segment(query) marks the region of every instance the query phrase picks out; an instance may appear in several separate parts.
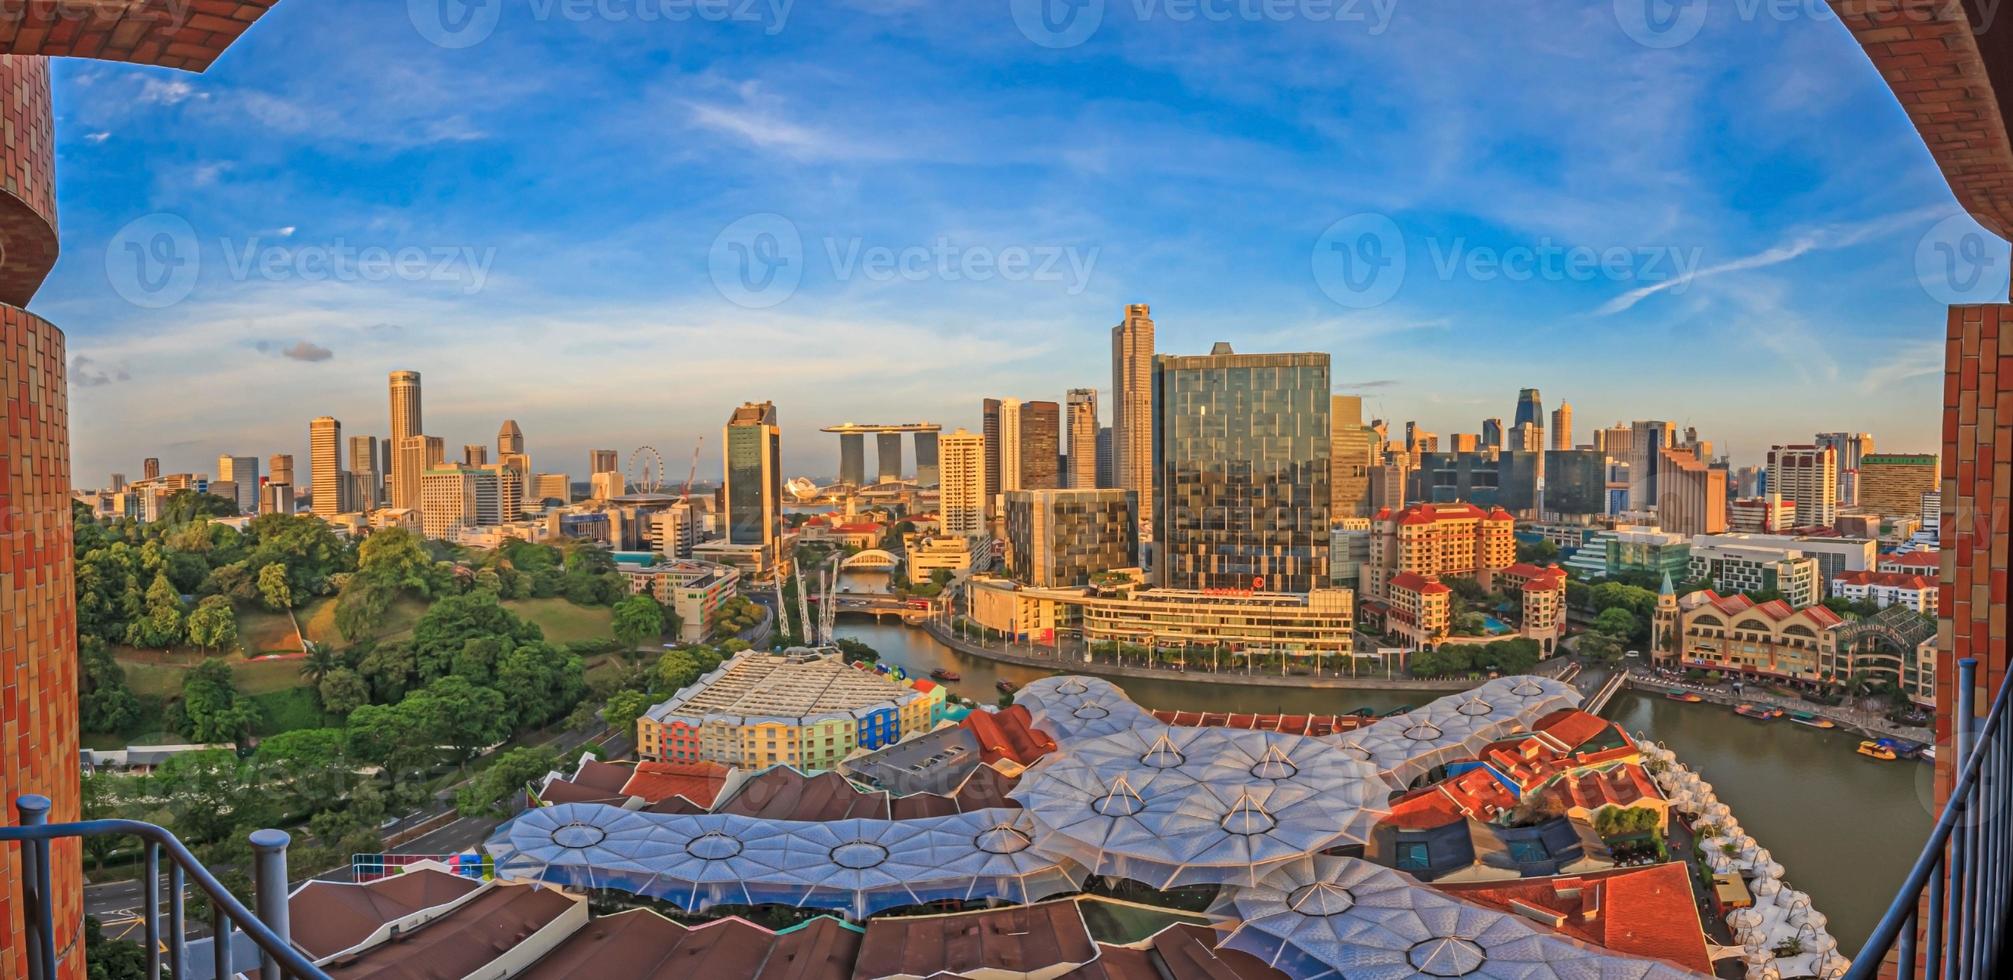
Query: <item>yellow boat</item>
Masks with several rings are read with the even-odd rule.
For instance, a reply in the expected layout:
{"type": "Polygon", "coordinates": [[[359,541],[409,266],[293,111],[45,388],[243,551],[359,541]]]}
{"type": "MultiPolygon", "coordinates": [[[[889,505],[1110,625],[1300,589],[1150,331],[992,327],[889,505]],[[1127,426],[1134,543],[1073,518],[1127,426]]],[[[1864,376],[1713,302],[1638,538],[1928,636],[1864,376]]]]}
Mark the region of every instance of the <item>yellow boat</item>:
{"type": "Polygon", "coordinates": [[[1894,749],[1875,740],[1867,740],[1859,743],[1857,750],[1858,754],[1885,761],[1892,761],[1896,759],[1897,755],[1894,749]]]}

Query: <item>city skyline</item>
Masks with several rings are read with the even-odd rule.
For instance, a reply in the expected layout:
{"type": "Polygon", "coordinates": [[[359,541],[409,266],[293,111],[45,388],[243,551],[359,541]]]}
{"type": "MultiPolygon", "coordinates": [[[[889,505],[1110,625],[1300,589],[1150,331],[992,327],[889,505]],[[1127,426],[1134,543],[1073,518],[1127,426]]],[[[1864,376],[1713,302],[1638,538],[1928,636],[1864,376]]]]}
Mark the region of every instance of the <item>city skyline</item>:
{"type": "Polygon", "coordinates": [[[438,393],[430,426],[453,444],[485,440],[501,418],[519,418],[540,454],[575,460],[594,445],[656,445],[675,458],[741,400],[786,396],[786,471],[812,474],[830,466],[812,430],[854,418],[915,416],[975,428],[963,365],[986,365],[988,390],[1059,402],[1071,387],[1095,387],[1111,419],[1102,353],[1125,303],[1153,304],[1161,352],[1199,353],[1220,336],[1254,350],[1323,350],[1336,359],[1336,392],[1365,395],[1365,414],[1450,433],[1475,431],[1526,385],[1572,402],[1582,427],[1653,417],[1708,430],[1739,463],[1820,430],[1876,431],[1897,450],[1933,451],[1940,347],[1920,332],[1949,301],[1919,275],[1918,260],[1955,206],[1930,159],[1850,40],[1823,19],[1708,19],[1697,42],[1644,56],[1604,3],[1584,6],[1586,54],[1561,53],[1513,10],[1456,25],[1405,7],[1380,32],[1338,24],[1321,31],[1115,20],[1064,58],[1021,36],[1003,13],[962,53],[901,43],[974,26],[954,14],[895,5],[836,18],[806,7],[771,36],[754,24],[693,24],[668,33],[507,16],[480,45],[442,50],[401,17],[351,20],[312,5],[287,5],[210,75],[187,79],[120,65],[58,65],[64,254],[35,307],[70,324],[78,472],[132,471],[139,456],[164,455],[178,471],[226,452],[306,454],[299,422],[323,412],[379,436],[376,379],[396,367],[421,371],[438,393]],[[1392,217],[1412,266],[1396,295],[1367,310],[1336,303],[1309,262],[1326,227],[1363,212],[1392,217]],[[804,238],[805,278],[778,306],[736,305],[708,272],[709,252],[740,218],[781,212],[804,238]],[[933,250],[940,240],[963,252],[1073,248],[1085,281],[902,279],[835,267],[854,247],[933,250]],[[159,308],[129,303],[107,261],[150,215],[185,221],[200,261],[186,296],[159,308]],[[1694,274],[1518,280],[1445,261],[1548,246],[1654,253],[1694,274]],[[287,260],[399,245],[439,251],[414,278],[339,282],[287,260]],[[967,139],[922,138],[896,113],[917,83],[959,103],[967,139]],[[620,66],[640,80],[619,97],[581,108],[560,81],[591,85],[620,66]],[[463,176],[411,199],[405,170],[417,152],[463,176]],[[1480,82],[1507,75],[1562,94],[1535,107],[1480,82]],[[500,216],[490,205],[502,189],[542,195],[539,214],[500,216]],[[279,39],[305,31],[345,41],[304,58],[279,39]],[[894,70],[856,78],[835,61],[885,53],[894,70]],[[766,72],[782,62],[819,65],[823,89],[766,72]],[[1110,95],[1081,96],[1071,82],[1088,69],[1114,80],[1110,95]],[[1280,65],[1269,83],[1225,68],[1263,59],[1280,65]],[[1034,126],[1125,120],[1124,158],[1099,125],[1034,126]],[[562,118],[580,143],[526,138],[562,118]],[[1208,68],[1172,57],[1192,43],[1218,55],[1208,68]],[[1722,107],[1766,103],[1767,127],[1722,107]],[[321,81],[346,72],[360,84],[327,94],[321,81]],[[1856,204],[1878,173],[1880,211],[1856,204]],[[383,79],[352,70],[364,63],[403,66],[383,79]],[[1667,356],[1686,337],[1711,357],[1667,356]],[[532,81],[531,63],[553,66],[557,81],[532,81]]]}

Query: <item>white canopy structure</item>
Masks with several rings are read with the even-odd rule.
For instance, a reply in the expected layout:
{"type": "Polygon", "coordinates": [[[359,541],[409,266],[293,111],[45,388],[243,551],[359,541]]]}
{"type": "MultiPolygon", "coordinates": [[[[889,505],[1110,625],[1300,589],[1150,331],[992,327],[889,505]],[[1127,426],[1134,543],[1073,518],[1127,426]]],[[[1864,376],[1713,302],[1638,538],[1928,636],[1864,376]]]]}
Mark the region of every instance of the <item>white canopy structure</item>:
{"type": "Polygon", "coordinates": [[[585,803],[533,809],[518,816],[487,843],[500,876],[590,888],[611,888],[662,899],[694,913],[718,904],[775,904],[836,909],[861,919],[884,909],[943,900],[994,900],[1023,904],[1079,889],[1085,873],[1080,866],[1042,856],[1031,849],[1032,825],[1022,811],[993,809],[909,820],[848,819],[824,822],[773,821],[727,814],[670,815],[585,803]]]}
{"type": "Polygon", "coordinates": [[[1115,684],[1100,678],[1073,676],[1041,678],[1027,684],[1015,694],[1014,702],[1030,711],[1032,726],[1047,732],[1061,744],[1079,738],[1092,738],[1135,728],[1164,728],[1168,727],[1134,703],[1115,684]]]}
{"type": "Polygon", "coordinates": [[[1682,978],[1691,973],[1657,961],[1620,955],[1541,930],[1517,916],[1462,902],[1400,873],[1353,858],[1317,855],[1283,865],[1255,886],[1225,889],[1211,913],[1238,921],[1221,945],[1249,953],[1294,977],[1381,980],[1422,976],[1565,980],[1569,978],[1682,978]]]}
{"type": "Polygon", "coordinates": [[[1010,796],[1025,806],[1038,829],[1035,850],[1062,861],[1085,865],[1097,874],[1133,879],[1160,888],[1200,883],[1254,883],[1272,866],[1336,845],[1365,843],[1372,828],[1387,811],[1388,789],[1373,765],[1347,758],[1316,738],[1272,732],[1210,728],[1175,728],[1156,723],[1097,738],[1072,740],[1026,776],[1010,796]]]}
{"type": "Polygon", "coordinates": [[[1475,755],[1487,741],[1528,727],[1547,713],[1579,704],[1582,697],[1571,685],[1548,678],[1521,676],[1495,679],[1469,692],[1442,698],[1414,711],[1385,718],[1356,731],[1327,737],[1333,742],[1376,764],[1400,788],[1443,763],[1475,755]]]}

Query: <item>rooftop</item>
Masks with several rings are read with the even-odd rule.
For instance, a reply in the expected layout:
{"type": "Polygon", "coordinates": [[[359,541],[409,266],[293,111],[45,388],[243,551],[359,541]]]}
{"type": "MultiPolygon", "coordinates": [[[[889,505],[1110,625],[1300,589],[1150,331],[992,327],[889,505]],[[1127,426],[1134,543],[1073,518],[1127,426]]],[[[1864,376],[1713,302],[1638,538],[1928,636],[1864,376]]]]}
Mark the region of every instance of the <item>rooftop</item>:
{"type": "Polygon", "coordinates": [[[741,653],[646,714],[659,722],[672,715],[730,715],[797,719],[829,713],[839,713],[915,699],[917,693],[874,672],[854,670],[836,655],[779,655],[750,651],[741,653]]]}

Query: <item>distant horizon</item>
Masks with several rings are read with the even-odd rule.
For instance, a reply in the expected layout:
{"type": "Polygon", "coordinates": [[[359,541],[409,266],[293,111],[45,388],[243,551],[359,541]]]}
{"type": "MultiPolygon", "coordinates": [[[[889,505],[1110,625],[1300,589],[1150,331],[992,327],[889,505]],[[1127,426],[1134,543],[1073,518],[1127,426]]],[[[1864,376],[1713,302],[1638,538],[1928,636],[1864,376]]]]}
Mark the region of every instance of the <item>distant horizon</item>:
{"type": "Polygon", "coordinates": [[[1043,36],[998,10],[859,0],[837,8],[770,4],[763,20],[641,25],[510,3],[481,36],[448,34],[391,3],[375,18],[316,4],[283,4],[205,75],[117,64],[54,62],[63,256],[33,306],[69,333],[73,482],[88,487],[157,455],[167,471],[207,472],[218,454],[307,456],[307,420],[330,414],[352,435],[385,435],[389,370],[425,375],[427,434],[490,445],[503,418],[519,420],[537,470],[583,472],[588,448],[655,446],[678,472],[702,436],[701,476],[719,477],[719,426],[741,401],[777,402],[788,476],[836,470],[837,440],[815,430],[847,420],[925,420],[976,431],[981,397],[1063,400],[1069,388],[1094,387],[1109,425],[1109,330],[1130,302],[1152,305],[1161,351],[1329,352],[1338,393],[1363,395],[1366,415],[1451,436],[1512,415],[1520,387],[1574,404],[1576,444],[1614,422],[1656,418],[1693,426],[1737,467],[1822,431],[1871,432],[1880,451],[1938,452],[1945,307],[2006,298],[2006,247],[1962,214],[1915,130],[1850,34],[1830,16],[1747,16],[1716,4],[1694,39],[1665,48],[1618,21],[1612,0],[1443,12],[1406,5],[1336,23],[1192,22],[1117,9],[1085,37],[1043,36]]]}

